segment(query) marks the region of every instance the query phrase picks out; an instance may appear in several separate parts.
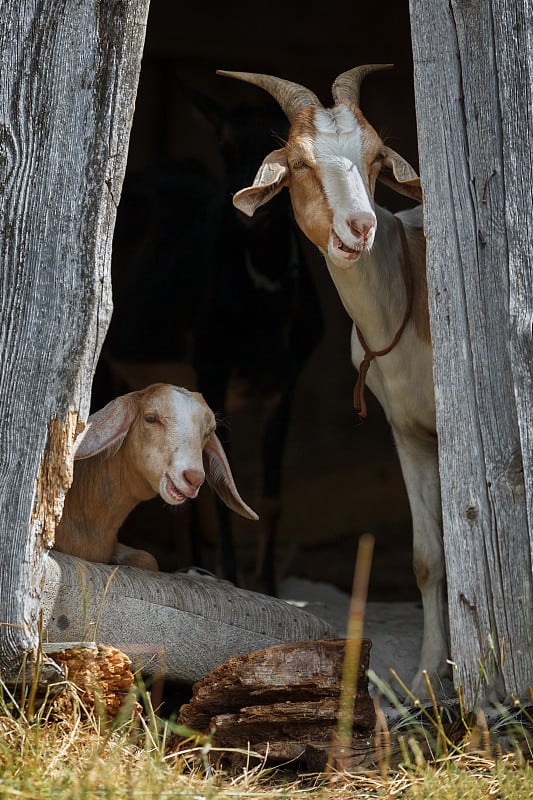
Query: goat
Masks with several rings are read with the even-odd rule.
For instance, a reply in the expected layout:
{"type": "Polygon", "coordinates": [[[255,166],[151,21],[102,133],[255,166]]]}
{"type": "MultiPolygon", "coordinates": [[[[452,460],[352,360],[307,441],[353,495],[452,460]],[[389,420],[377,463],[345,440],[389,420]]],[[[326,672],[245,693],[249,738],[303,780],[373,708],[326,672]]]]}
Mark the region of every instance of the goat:
{"type": "Polygon", "coordinates": [[[421,203],[422,195],[420,180],[413,168],[395,151],[386,146],[359,109],[359,93],[362,80],[369,73],[393,65],[365,65],[340,74],[332,86],[334,108],[324,108],[315,93],[298,84],[268,75],[221,71],[217,73],[262,87],[275,98],[291,123],[286,145],[266,156],[251,187],[241,189],[233,198],[234,205],[249,216],[287,185],[297,223],[306,236],[321,250],[344,307],[352,319],[352,361],[360,373],[354,393],[354,405],[363,418],[366,414],[364,395],[365,378],[382,406],[392,428],[409,499],[413,523],[413,565],[424,608],[424,634],[419,669],[411,685],[418,695],[427,694],[423,669],[432,677],[448,676],[448,630],[434,393],[421,206],[394,215],[374,202],[376,180],[421,203]]]}
{"type": "Polygon", "coordinates": [[[57,550],[94,562],[122,564],[157,570],[159,565],[150,553],[117,543],[119,528],[131,510],[142,501],[159,495],[170,506],[179,506],[189,498],[196,498],[205,479],[229,508],[247,518],[257,520],[257,514],[243,502],[237,491],[225,453],[215,433],[216,424],[214,415],[201,394],[167,384],[154,384],[144,389],[118,397],[88,418],[87,425],[76,441],[74,474],[72,486],[66,496],[63,515],[56,532],[55,546],[57,550]]]}
{"type": "MultiPolygon", "coordinates": [[[[275,595],[274,547],[281,510],[280,498],[283,461],[297,380],[323,333],[320,304],[287,199],[283,194],[250,221],[232,207],[230,197],[244,181],[252,181],[259,156],[272,144],[272,130],[284,137],[288,128],[286,119],[274,102],[267,108],[240,105],[228,112],[201,93],[185,92],[216,132],[217,153],[224,161],[224,181],[216,181],[203,163],[187,158],[126,175],[114,235],[112,268],[114,311],[97,375],[101,378],[108,367],[125,382],[111,391],[118,394],[155,381],[181,383],[199,390],[212,408],[227,417],[237,404],[254,400],[262,413],[258,441],[254,443],[260,463],[260,517],[257,565],[253,587],[275,595]]],[[[222,503],[217,503],[220,559],[223,575],[234,582],[238,579],[230,513],[222,503]]],[[[204,566],[200,514],[191,514],[191,555],[194,564],[204,566]]],[[[230,461],[232,437],[228,428],[219,434],[230,461]]],[[[101,405],[109,398],[109,389],[103,386],[101,405]]]]}

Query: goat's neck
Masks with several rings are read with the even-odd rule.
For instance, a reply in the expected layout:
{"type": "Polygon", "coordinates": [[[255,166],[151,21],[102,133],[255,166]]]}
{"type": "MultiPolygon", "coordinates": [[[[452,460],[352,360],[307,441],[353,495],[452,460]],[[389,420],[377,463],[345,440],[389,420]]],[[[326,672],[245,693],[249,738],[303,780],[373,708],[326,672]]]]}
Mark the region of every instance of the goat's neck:
{"type": "Polygon", "coordinates": [[[348,267],[337,267],[326,255],[326,263],[346,311],[361,331],[370,349],[377,350],[388,347],[400,326],[405,312],[407,298],[402,268],[403,248],[396,216],[376,205],[377,225],[376,238],[371,252],[361,254],[359,258],[348,267]]]}
{"type": "Polygon", "coordinates": [[[69,544],[75,538],[78,552],[87,551],[87,559],[109,563],[114,550],[118,530],[128,515],[139,502],[155,496],[149,485],[128,466],[128,462],[122,452],[105,458],[105,454],[75,462],[73,485],[66,496],[63,520],[58,529],[56,539],[58,548],[68,552],[69,544]]]}

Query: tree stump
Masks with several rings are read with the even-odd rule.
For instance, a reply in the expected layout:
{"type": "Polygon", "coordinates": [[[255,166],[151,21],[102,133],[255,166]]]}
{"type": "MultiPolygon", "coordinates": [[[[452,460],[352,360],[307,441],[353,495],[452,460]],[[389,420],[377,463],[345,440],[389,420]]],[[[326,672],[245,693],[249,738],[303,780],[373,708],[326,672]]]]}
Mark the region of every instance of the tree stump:
{"type": "MultiPolygon", "coordinates": [[[[330,639],[306,642],[288,643],[230,659],[222,664],[209,675],[194,685],[192,701],[180,708],[178,723],[203,733],[213,733],[213,747],[223,759],[236,766],[245,756],[227,753],[228,749],[250,750],[273,761],[297,760],[303,758],[308,743],[329,743],[333,738],[336,728],[346,639],[330,639]]],[[[375,724],[375,709],[369,694],[366,674],[369,664],[370,640],[362,639],[353,721],[353,739],[370,744],[375,724]]],[[[180,744],[174,739],[171,746],[180,744]]]]}

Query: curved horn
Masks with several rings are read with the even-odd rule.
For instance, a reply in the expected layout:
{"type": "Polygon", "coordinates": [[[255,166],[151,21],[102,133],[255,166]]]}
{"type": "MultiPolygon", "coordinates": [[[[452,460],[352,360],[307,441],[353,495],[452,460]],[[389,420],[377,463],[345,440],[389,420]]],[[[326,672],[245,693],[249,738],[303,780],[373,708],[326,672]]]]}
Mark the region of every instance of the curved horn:
{"type": "Polygon", "coordinates": [[[308,106],[323,107],[318,98],[311,90],[296,83],[273,76],[253,73],[217,70],[217,74],[250,83],[266,90],[278,103],[290,122],[303,107],[308,106]]]}
{"type": "Polygon", "coordinates": [[[346,102],[352,103],[359,107],[359,99],[360,87],[363,80],[367,75],[375,71],[394,68],[392,64],[372,64],[359,66],[345,72],[339,75],[334,82],[332,88],[332,94],[335,104],[346,102]]]}

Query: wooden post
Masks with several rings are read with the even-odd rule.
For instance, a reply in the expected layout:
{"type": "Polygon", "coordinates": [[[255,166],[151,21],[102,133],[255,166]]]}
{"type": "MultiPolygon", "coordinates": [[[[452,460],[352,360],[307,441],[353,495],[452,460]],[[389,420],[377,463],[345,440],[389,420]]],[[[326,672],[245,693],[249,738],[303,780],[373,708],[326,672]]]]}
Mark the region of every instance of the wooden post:
{"type": "Polygon", "coordinates": [[[533,7],[531,0],[410,0],[421,172],[425,198],[425,222],[428,245],[428,285],[433,345],[452,656],[469,708],[479,699],[480,663],[487,670],[490,687],[502,695],[523,695],[533,683],[533,587],[532,564],[533,524],[533,356],[532,333],[533,305],[533,213],[532,192],[533,82],[531,26],[533,7]]]}
{"type": "Polygon", "coordinates": [[[15,678],[25,654],[33,652],[37,640],[39,599],[46,549],[53,544],[55,526],[70,479],[71,447],[79,418],[87,415],[93,374],[111,313],[110,256],[115,215],[122,185],[147,18],[149,0],[79,0],[75,4],[62,0],[5,0],[0,17],[0,180],[2,188],[0,227],[1,276],[0,293],[0,528],[0,676],[8,682],[15,678]]]}

